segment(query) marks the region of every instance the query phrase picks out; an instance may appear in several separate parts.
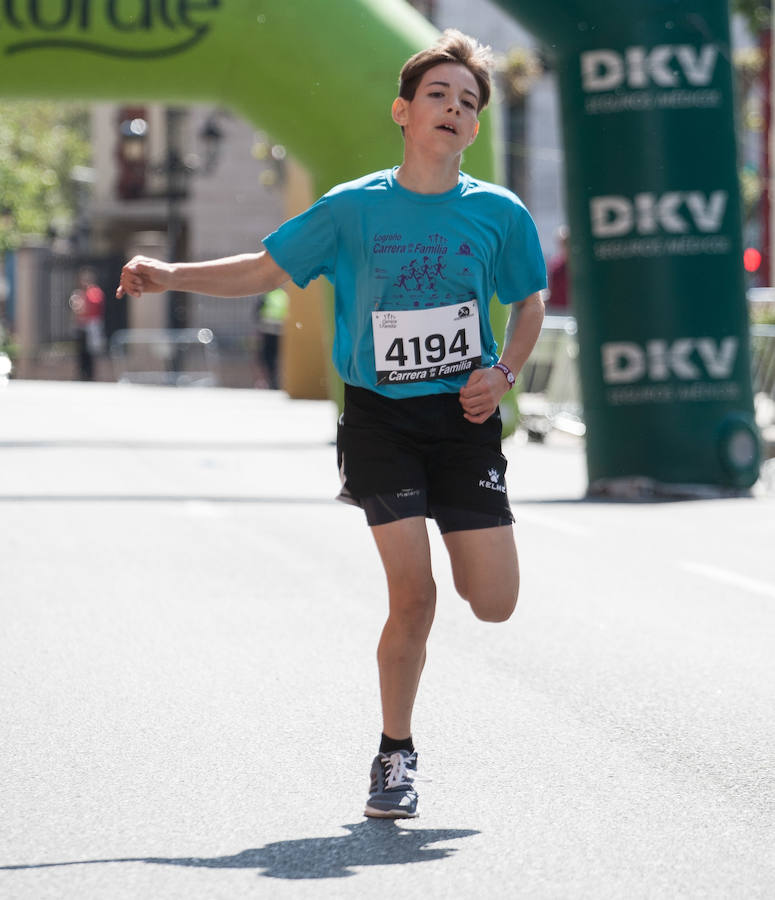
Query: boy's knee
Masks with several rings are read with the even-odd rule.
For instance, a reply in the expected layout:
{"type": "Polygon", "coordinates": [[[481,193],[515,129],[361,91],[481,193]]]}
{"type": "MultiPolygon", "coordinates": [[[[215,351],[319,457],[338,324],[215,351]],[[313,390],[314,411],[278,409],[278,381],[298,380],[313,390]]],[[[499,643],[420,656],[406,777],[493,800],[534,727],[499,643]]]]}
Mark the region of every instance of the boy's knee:
{"type": "Polygon", "coordinates": [[[418,585],[405,585],[400,590],[392,592],[390,602],[391,614],[396,616],[407,626],[420,628],[429,627],[435,615],[436,593],[435,584],[432,580],[418,585]]]}
{"type": "Polygon", "coordinates": [[[478,619],[485,622],[498,623],[507,621],[511,616],[516,608],[518,597],[518,588],[512,592],[489,593],[481,596],[475,596],[468,598],[472,610],[478,619]]]}

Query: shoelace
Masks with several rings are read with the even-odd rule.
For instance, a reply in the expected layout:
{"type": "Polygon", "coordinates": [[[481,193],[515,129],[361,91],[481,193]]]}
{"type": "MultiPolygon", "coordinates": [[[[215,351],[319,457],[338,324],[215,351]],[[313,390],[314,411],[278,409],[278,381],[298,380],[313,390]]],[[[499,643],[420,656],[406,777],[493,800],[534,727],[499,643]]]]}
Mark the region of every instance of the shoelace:
{"type": "Polygon", "coordinates": [[[411,786],[413,782],[416,773],[408,768],[406,764],[408,758],[403,754],[398,751],[389,755],[388,760],[383,763],[385,772],[385,788],[389,790],[405,786],[411,786]]]}

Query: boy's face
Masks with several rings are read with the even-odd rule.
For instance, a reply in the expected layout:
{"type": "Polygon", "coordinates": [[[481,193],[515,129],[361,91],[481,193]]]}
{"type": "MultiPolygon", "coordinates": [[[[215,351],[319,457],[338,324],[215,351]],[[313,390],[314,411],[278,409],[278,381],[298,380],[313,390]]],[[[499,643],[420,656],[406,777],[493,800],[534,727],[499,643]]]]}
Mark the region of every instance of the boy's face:
{"type": "Polygon", "coordinates": [[[403,127],[406,141],[438,151],[459,154],[473,142],[479,129],[478,119],[479,89],[474,75],[463,64],[445,63],[433,67],[425,72],[411,101],[399,97],[394,101],[392,112],[394,121],[403,127]]]}

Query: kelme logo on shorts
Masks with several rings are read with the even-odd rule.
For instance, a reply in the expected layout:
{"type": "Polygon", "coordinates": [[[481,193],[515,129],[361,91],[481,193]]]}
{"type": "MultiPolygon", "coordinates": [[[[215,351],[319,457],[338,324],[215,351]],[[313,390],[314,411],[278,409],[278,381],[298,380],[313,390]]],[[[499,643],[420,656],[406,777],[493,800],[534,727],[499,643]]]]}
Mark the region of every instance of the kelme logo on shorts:
{"type": "Polygon", "coordinates": [[[505,484],[499,484],[500,474],[495,468],[490,468],[488,471],[488,479],[480,479],[478,483],[479,487],[505,494],[506,490],[505,484]]]}
{"type": "Polygon", "coordinates": [[[174,55],[189,49],[201,41],[210,31],[212,16],[220,7],[222,0],[0,0],[0,34],[13,35],[5,50],[6,55],[49,49],[89,52],[121,58],[149,59],[174,55]]]}

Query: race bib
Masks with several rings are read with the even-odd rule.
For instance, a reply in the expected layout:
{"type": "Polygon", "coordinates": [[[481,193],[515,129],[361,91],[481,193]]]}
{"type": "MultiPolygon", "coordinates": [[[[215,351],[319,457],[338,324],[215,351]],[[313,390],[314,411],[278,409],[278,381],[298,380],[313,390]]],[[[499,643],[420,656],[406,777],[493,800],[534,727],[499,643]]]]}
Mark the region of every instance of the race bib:
{"type": "Polygon", "coordinates": [[[472,372],[481,363],[481,349],[478,306],[476,299],[459,304],[422,310],[372,311],[372,321],[377,385],[420,382],[472,372]]]}

